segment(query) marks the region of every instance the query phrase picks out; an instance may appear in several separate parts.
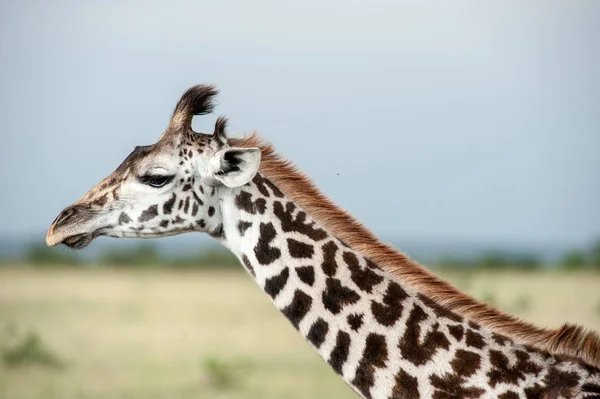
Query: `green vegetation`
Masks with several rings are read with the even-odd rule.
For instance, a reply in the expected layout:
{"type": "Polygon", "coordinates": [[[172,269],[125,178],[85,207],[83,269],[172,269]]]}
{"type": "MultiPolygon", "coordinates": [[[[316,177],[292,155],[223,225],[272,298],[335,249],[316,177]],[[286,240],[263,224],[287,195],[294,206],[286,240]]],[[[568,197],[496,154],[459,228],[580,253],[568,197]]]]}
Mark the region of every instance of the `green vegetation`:
{"type": "Polygon", "coordinates": [[[128,266],[138,266],[142,267],[149,266],[155,266],[160,264],[160,257],[154,246],[151,244],[142,244],[134,247],[124,248],[113,248],[107,251],[103,251],[98,257],[97,263],[105,265],[128,266]]]}
{"type": "Polygon", "coordinates": [[[462,257],[454,255],[450,256],[444,256],[435,264],[439,269],[446,270],[468,270],[472,271],[477,270],[537,270],[549,266],[564,271],[587,270],[595,270],[600,271],[600,238],[592,243],[588,248],[580,249],[572,249],[563,254],[556,264],[552,265],[545,265],[538,255],[530,253],[524,253],[492,250],[486,251],[478,256],[468,257],[462,257]]]}
{"type": "Polygon", "coordinates": [[[38,333],[34,331],[29,331],[24,335],[16,339],[16,341],[2,348],[2,359],[6,367],[14,367],[30,365],[36,365],[52,369],[64,369],[64,364],[55,353],[48,349],[38,333]]]}
{"type": "MultiPolygon", "coordinates": [[[[42,243],[34,243],[27,248],[18,262],[37,267],[55,267],[82,266],[87,265],[144,268],[165,268],[216,269],[233,268],[240,270],[239,261],[227,250],[219,245],[215,245],[199,253],[188,253],[166,254],[158,251],[152,243],[140,244],[136,246],[123,246],[117,245],[103,250],[95,257],[80,257],[78,252],[63,248],[48,248],[42,243]]],[[[553,265],[545,264],[539,256],[533,253],[504,251],[491,249],[474,256],[459,256],[455,255],[443,256],[437,261],[426,263],[442,270],[457,270],[462,269],[467,271],[482,270],[538,270],[549,266],[563,271],[580,270],[600,270],[600,238],[586,248],[569,250],[553,265]]],[[[14,264],[14,261],[0,259],[0,264],[14,264]]]]}
{"type": "Polygon", "coordinates": [[[111,265],[137,267],[154,267],[209,268],[219,268],[236,267],[239,263],[235,256],[225,249],[216,247],[209,249],[198,255],[189,254],[169,255],[163,255],[158,252],[152,244],[143,244],[138,246],[121,249],[109,249],[100,254],[98,258],[97,263],[101,265],[111,265]]]}
{"type": "Polygon", "coordinates": [[[600,238],[597,238],[588,248],[581,250],[573,250],[566,253],[559,262],[559,268],[566,271],[575,270],[583,270],[587,269],[600,271],[600,238]]]}
{"type": "Polygon", "coordinates": [[[531,270],[538,269],[544,266],[542,260],[534,254],[524,253],[513,253],[504,251],[492,250],[483,252],[480,256],[470,257],[448,256],[443,257],[437,262],[437,266],[444,269],[453,269],[486,270],[516,269],[531,270]]]}
{"type": "Polygon", "coordinates": [[[586,266],[587,262],[585,254],[581,251],[575,250],[571,250],[573,251],[568,252],[563,256],[559,262],[561,269],[566,270],[576,270],[584,268],[586,266]]]}
{"type": "Polygon", "coordinates": [[[251,371],[251,363],[248,361],[234,360],[225,360],[215,355],[211,355],[204,358],[202,362],[202,367],[203,375],[205,379],[205,383],[213,389],[219,391],[223,391],[241,387],[243,382],[251,371]]]}
{"type": "Polygon", "coordinates": [[[232,367],[225,362],[215,357],[211,356],[203,360],[203,369],[208,381],[207,382],[209,385],[217,389],[230,389],[236,382],[232,367]]]}
{"type": "Polygon", "coordinates": [[[239,262],[235,256],[226,249],[216,245],[198,254],[187,253],[179,254],[162,254],[150,243],[123,247],[117,246],[108,248],[100,252],[97,257],[80,257],[78,252],[60,247],[51,249],[44,244],[33,243],[27,248],[21,258],[16,260],[0,259],[0,264],[12,264],[19,263],[37,267],[69,267],[93,265],[98,266],[108,266],[142,268],[186,268],[209,269],[238,268],[239,262]]]}
{"type": "Polygon", "coordinates": [[[25,252],[23,257],[25,262],[32,265],[41,266],[72,266],[80,264],[80,260],[76,257],[74,252],[63,248],[50,248],[43,243],[34,243],[29,246],[25,252]]]}
{"type": "Polygon", "coordinates": [[[215,248],[205,251],[201,256],[186,255],[164,260],[166,265],[174,267],[196,267],[200,265],[204,268],[215,268],[220,269],[233,267],[238,268],[239,262],[237,258],[229,251],[223,248],[215,248]]]}
{"type": "Polygon", "coordinates": [[[600,239],[597,239],[592,245],[589,252],[590,252],[590,264],[597,268],[600,269],[600,239]]]}

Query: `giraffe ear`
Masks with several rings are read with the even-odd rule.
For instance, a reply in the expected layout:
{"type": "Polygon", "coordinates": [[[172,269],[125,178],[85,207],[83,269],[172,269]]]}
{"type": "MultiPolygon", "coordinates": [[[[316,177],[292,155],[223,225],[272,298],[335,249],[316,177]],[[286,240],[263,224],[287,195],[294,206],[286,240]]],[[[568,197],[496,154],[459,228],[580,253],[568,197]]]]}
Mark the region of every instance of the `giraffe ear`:
{"type": "Polygon", "coordinates": [[[261,156],[261,152],[259,148],[245,148],[231,147],[218,151],[215,155],[212,164],[213,174],[214,178],[226,186],[231,188],[241,186],[251,181],[259,170],[261,156]]]}

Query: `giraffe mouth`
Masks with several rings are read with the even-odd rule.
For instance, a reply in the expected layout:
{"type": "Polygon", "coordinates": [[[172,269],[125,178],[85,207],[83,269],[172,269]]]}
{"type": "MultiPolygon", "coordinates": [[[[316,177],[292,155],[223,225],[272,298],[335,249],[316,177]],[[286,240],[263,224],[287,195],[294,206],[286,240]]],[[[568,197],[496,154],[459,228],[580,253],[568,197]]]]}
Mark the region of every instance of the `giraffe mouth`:
{"type": "Polygon", "coordinates": [[[79,234],[72,236],[68,237],[62,241],[63,244],[72,249],[81,249],[89,245],[91,241],[95,238],[94,234],[89,234],[79,234]]]}

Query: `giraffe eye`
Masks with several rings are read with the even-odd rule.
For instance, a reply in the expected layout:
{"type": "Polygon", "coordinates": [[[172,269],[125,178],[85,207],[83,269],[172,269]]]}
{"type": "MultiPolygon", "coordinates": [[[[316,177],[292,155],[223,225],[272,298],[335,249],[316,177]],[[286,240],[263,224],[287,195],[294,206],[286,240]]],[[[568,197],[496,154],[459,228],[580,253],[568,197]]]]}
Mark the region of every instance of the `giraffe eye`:
{"type": "Polygon", "coordinates": [[[174,176],[152,175],[147,175],[139,178],[142,183],[148,185],[152,187],[158,188],[162,187],[168,183],[173,180],[174,176]]]}

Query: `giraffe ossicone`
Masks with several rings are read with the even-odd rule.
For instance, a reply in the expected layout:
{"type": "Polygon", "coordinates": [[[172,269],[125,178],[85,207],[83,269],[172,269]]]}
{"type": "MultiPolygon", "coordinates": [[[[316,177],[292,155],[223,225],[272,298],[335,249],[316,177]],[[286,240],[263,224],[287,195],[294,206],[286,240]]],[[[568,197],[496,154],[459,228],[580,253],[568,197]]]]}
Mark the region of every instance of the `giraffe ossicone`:
{"type": "Polygon", "coordinates": [[[51,246],[62,244],[81,249],[98,236],[155,238],[195,231],[207,233],[228,247],[277,307],[316,350],[359,395],[365,398],[600,398],[600,340],[597,334],[569,324],[555,330],[542,329],[493,309],[440,280],[396,250],[378,241],[371,232],[342,210],[336,207],[303,175],[254,134],[240,139],[226,137],[226,118],[218,118],[213,135],[197,133],[190,128],[193,116],[212,112],[216,87],[198,84],[185,92],[177,105],[167,128],[157,143],[136,148],[113,173],[60,213],[47,232],[46,243],[51,246]]]}

